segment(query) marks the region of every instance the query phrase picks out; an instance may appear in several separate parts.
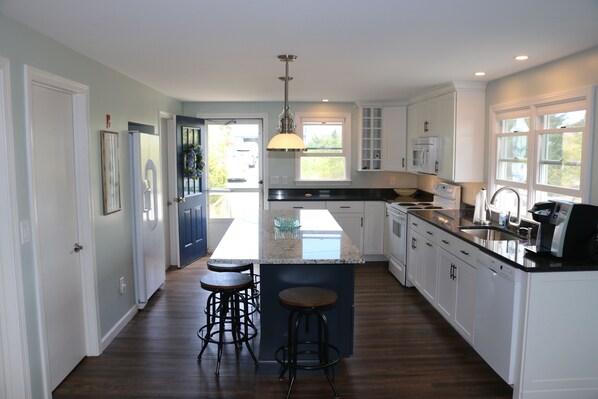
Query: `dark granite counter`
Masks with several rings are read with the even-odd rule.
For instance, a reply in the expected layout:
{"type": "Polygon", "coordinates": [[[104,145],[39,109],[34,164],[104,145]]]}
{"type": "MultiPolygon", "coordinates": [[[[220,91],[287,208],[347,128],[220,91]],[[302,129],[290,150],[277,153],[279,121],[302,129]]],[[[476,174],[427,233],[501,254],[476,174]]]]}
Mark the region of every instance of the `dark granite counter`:
{"type": "Polygon", "coordinates": [[[398,201],[405,202],[418,201],[423,202],[432,200],[432,195],[420,190],[412,197],[400,197],[395,193],[393,189],[386,188],[364,189],[336,189],[303,188],[299,189],[268,189],[268,201],[380,201],[393,202],[398,201]]]}
{"type": "Polygon", "coordinates": [[[598,270],[598,264],[589,258],[589,256],[578,259],[568,259],[558,258],[548,254],[534,254],[524,248],[529,243],[525,240],[491,241],[482,239],[460,231],[458,226],[473,226],[471,214],[460,210],[418,210],[409,212],[441,229],[474,245],[487,254],[499,257],[505,262],[526,272],[554,272],[587,271],[598,270]]]}

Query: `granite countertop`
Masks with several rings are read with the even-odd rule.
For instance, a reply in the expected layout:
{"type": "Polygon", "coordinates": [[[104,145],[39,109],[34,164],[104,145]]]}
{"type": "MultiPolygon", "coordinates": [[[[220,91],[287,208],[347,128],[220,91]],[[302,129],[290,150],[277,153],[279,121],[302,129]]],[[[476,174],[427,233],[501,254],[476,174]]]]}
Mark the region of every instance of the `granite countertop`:
{"type": "Polygon", "coordinates": [[[329,189],[307,188],[305,189],[268,189],[268,201],[365,201],[408,202],[417,201],[421,202],[428,201],[432,201],[433,195],[420,190],[412,197],[399,197],[392,188],[357,189],[329,189]]]}
{"type": "Polygon", "coordinates": [[[327,210],[302,210],[266,211],[262,210],[256,214],[235,219],[211,256],[212,260],[220,262],[232,262],[241,261],[265,264],[353,264],[365,262],[361,253],[327,210]],[[274,226],[274,217],[295,217],[299,218],[300,227],[289,231],[282,231],[274,226]]]}
{"type": "Polygon", "coordinates": [[[409,212],[414,215],[469,243],[474,245],[484,252],[497,257],[511,265],[527,272],[551,272],[584,271],[598,270],[598,264],[588,257],[577,259],[570,259],[558,258],[548,254],[534,254],[524,248],[528,244],[527,240],[489,241],[461,232],[458,226],[473,226],[471,214],[461,210],[418,210],[409,212]]]}

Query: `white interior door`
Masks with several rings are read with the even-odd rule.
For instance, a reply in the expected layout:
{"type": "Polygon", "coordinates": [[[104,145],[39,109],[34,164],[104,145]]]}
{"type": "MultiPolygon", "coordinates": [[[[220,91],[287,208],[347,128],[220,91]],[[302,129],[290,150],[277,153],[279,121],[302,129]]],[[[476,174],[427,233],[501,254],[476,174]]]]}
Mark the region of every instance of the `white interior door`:
{"type": "Polygon", "coordinates": [[[76,247],[79,241],[75,176],[73,109],[73,95],[45,86],[34,84],[32,88],[32,122],[33,178],[39,257],[40,287],[44,305],[42,327],[45,331],[49,369],[52,391],[86,355],[86,340],[80,254],[76,247]]]}

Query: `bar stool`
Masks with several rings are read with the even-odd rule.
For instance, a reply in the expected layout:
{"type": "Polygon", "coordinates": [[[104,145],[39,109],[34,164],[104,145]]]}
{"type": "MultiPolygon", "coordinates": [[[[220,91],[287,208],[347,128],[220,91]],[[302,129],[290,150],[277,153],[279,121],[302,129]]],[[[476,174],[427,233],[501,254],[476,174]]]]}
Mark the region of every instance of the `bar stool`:
{"type": "Polygon", "coordinates": [[[244,342],[256,366],[257,360],[249,342],[257,333],[257,329],[249,319],[249,305],[247,296],[241,293],[252,287],[253,281],[250,275],[234,272],[209,273],[199,280],[202,288],[211,292],[208,298],[206,308],[206,324],[198,330],[197,335],[204,342],[198,356],[200,362],[203,353],[209,343],[216,343],[218,347],[217,363],[215,375],[218,377],[224,344],[234,344],[238,354],[244,342]]]}
{"type": "Polygon", "coordinates": [[[208,270],[216,272],[249,272],[249,274],[252,278],[253,282],[251,289],[251,294],[250,299],[251,303],[254,308],[251,313],[260,312],[259,299],[259,291],[258,287],[259,283],[259,274],[254,273],[254,264],[251,262],[216,262],[209,259],[207,263],[208,270]]]}
{"type": "Polygon", "coordinates": [[[316,370],[323,369],[336,398],[339,396],[334,383],[334,365],[338,363],[340,358],[340,351],[334,346],[329,344],[329,335],[326,317],[322,312],[334,306],[337,301],[337,293],[331,290],[315,287],[296,287],[283,290],[278,294],[279,303],[290,311],[288,319],[288,344],[278,348],[275,354],[276,361],[283,366],[279,379],[283,379],[285,372],[289,370],[289,384],[286,398],[289,399],[296,376],[297,370],[316,370]],[[309,333],[309,321],[313,314],[317,320],[317,336],[315,341],[305,340],[300,340],[299,333],[299,328],[302,320],[304,320],[306,333],[309,333]]]}

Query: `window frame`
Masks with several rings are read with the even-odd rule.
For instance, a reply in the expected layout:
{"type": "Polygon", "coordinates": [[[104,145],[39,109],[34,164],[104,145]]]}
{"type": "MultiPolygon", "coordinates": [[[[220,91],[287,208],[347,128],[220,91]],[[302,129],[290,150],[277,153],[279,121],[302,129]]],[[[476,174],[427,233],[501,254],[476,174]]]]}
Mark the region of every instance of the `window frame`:
{"type": "Polygon", "coordinates": [[[295,156],[295,182],[299,184],[304,183],[314,184],[321,183],[332,184],[336,183],[341,184],[351,183],[351,121],[352,115],[349,113],[335,112],[329,113],[295,113],[296,131],[303,139],[303,127],[304,123],[338,123],[342,124],[342,139],[343,147],[341,153],[330,153],[313,151],[297,152],[295,156]],[[306,179],[301,177],[301,161],[305,158],[317,158],[320,157],[335,157],[344,158],[345,172],[344,178],[340,179],[306,179]]]}
{"type": "MultiPolygon", "coordinates": [[[[491,193],[495,192],[499,187],[508,186],[518,189],[522,197],[526,197],[528,210],[535,203],[538,192],[546,192],[581,198],[581,202],[589,202],[591,183],[590,178],[592,134],[594,127],[594,86],[579,89],[560,92],[491,106],[489,112],[490,129],[488,176],[488,188],[491,193]],[[543,115],[582,109],[586,111],[585,126],[581,128],[575,127],[574,131],[582,131],[582,143],[580,189],[573,189],[540,183],[540,178],[542,142],[542,135],[554,131],[554,129],[545,129],[540,122],[543,115]],[[500,132],[500,121],[514,117],[530,116],[529,132],[517,132],[518,136],[526,135],[528,140],[527,157],[527,181],[523,183],[498,178],[499,156],[498,151],[500,138],[513,134],[500,132]]],[[[559,131],[564,132],[574,128],[568,128],[559,131]]],[[[524,211],[521,216],[526,216],[524,211]]]]}

